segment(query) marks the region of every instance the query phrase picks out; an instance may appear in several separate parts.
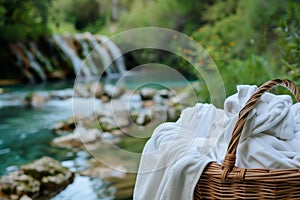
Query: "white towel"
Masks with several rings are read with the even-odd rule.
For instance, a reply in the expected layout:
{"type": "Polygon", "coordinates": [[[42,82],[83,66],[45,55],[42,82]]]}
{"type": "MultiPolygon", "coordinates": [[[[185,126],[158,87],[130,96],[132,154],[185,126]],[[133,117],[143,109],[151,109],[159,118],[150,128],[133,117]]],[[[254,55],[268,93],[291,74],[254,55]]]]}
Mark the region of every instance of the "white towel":
{"type": "MultiPolygon", "coordinates": [[[[180,118],[176,123],[165,123],[161,125],[155,130],[153,135],[144,148],[134,191],[134,199],[159,199],[163,200],[172,199],[193,199],[194,188],[206,165],[210,162],[222,163],[230,140],[233,128],[237,120],[239,111],[243,108],[246,102],[258,87],[255,86],[238,86],[238,93],[226,99],[224,106],[224,110],[216,109],[213,105],[203,104],[198,104],[192,108],[185,109],[180,118]]],[[[245,124],[237,151],[237,160],[236,164],[238,167],[253,168],[268,168],[273,169],[300,168],[300,103],[293,105],[290,97],[286,95],[274,95],[266,92],[259,100],[256,105],[249,115],[248,119],[245,124]]]]}
{"type": "MultiPolygon", "coordinates": [[[[298,147],[300,144],[300,119],[300,107],[299,103],[292,105],[292,100],[290,96],[286,95],[276,95],[266,92],[257,102],[254,109],[250,113],[243,129],[237,152],[237,160],[236,164],[238,167],[253,168],[285,169],[290,168],[300,168],[300,148],[298,147]],[[296,138],[296,133],[298,133],[296,138]]],[[[238,117],[240,109],[243,108],[246,102],[256,90],[256,86],[250,86],[244,85],[242,86],[238,86],[238,93],[227,98],[224,105],[224,109],[227,115],[230,119],[225,131],[226,134],[231,134],[234,125],[238,117]]]]}
{"type": "Polygon", "coordinates": [[[193,199],[193,192],[200,176],[206,165],[211,161],[219,159],[214,156],[219,154],[209,154],[223,128],[226,117],[223,110],[217,109],[212,105],[202,104],[197,104],[195,107],[184,110],[179,120],[175,123],[166,123],[161,125],[155,130],[153,135],[146,145],[143,151],[134,191],[134,199],[151,199],[160,200],[173,199],[193,199]]]}

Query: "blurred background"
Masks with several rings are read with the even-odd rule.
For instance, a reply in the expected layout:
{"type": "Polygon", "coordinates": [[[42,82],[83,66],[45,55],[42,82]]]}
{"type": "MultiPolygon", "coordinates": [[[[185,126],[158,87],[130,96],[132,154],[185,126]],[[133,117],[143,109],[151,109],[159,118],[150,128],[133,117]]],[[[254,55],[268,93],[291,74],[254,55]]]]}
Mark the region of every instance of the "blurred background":
{"type": "MultiPolygon", "coordinates": [[[[237,84],[252,84],[259,85],[273,78],[288,78],[300,85],[300,1],[290,0],[262,1],[258,0],[192,0],[188,1],[166,0],[0,0],[0,161],[0,198],[5,199],[102,199],[131,199],[136,175],[132,172],[137,170],[141,151],[157,125],[166,121],[176,121],[185,107],[193,105],[197,102],[211,102],[210,92],[204,78],[188,60],[195,55],[202,55],[201,49],[186,47],[177,33],[168,38],[168,44],[172,45],[178,54],[159,49],[145,48],[123,53],[124,47],[111,38],[124,31],[144,27],[158,27],[171,29],[186,35],[190,40],[202,46],[209,55],[209,62],[216,66],[223,80],[226,96],[235,93],[237,84]],[[137,154],[122,154],[122,150],[137,154]],[[47,159],[37,160],[44,156],[52,157],[47,159]],[[45,181],[42,177],[52,177],[45,181]],[[185,59],[177,54],[185,55],[185,59]]],[[[208,65],[200,59],[198,67],[208,65]]],[[[223,107],[220,95],[219,107],[223,107]]]]}

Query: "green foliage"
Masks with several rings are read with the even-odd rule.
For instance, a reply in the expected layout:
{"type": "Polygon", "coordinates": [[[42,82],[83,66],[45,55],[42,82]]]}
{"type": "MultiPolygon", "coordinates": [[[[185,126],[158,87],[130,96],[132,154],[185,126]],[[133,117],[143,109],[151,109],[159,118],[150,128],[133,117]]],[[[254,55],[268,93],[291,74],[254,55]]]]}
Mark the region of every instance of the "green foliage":
{"type": "Polygon", "coordinates": [[[187,21],[195,16],[199,17],[199,8],[203,7],[204,3],[198,0],[187,1],[173,0],[153,0],[149,1],[141,0],[133,0],[129,9],[129,13],[123,13],[120,19],[120,29],[126,29],[147,26],[153,26],[169,28],[178,29],[184,25],[187,21]]]}
{"type": "Polygon", "coordinates": [[[300,19],[300,5],[294,1],[289,1],[286,10],[287,12],[279,19],[278,26],[276,30],[278,37],[277,42],[280,46],[282,57],[282,63],[287,74],[287,77],[294,80],[300,85],[300,79],[299,81],[300,75],[300,32],[299,28],[300,24],[299,25],[300,19]]]}
{"type": "MultiPolygon", "coordinates": [[[[200,44],[204,47],[214,60],[222,75],[227,94],[230,95],[236,91],[235,87],[239,84],[254,84],[258,85],[268,80],[279,77],[292,79],[299,84],[300,68],[299,44],[300,4],[294,1],[287,2],[279,0],[275,3],[271,2],[255,0],[251,1],[238,1],[228,0],[226,1],[217,1],[213,4],[207,6],[203,16],[206,22],[201,28],[192,33],[192,37],[200,44]],[[282,54],[282,61],[285,66],[281,67],[279,61],[282,54]],[[224,12],[221,12],[223,5],[228,5],[224,12]]],[[[208,101],[209,94],[202,80],[200,80],[201,89],[199,93],[200,97],[208,101]]]]}
{"type": "Polygon", "coordinates": [[[46,34],[48,31],[47,26],[48,14],[48,10],[51,0],[42,0],[44,1],[36,0],[0,0],[0,16],[1,20],[0,27],[0,37],[5,40],[19,40],[27,38],[36,38],[43,34],[46,34]]]}

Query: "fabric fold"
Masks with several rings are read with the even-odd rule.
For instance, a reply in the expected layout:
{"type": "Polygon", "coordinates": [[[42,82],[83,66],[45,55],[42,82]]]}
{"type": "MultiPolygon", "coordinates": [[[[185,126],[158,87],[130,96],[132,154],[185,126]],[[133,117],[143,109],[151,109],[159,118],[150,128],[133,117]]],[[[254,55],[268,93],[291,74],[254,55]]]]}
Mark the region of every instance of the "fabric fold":
{"type": "MultiPolygon", "coordinates": [[[[210,104],[204,104],[198,103],[194,107],[185,109],[176,123],[165,123],[156,128],[152,136],[147,143],[143,151],[134,191],[134,199],[193,199],[194,189],[204,169],[209,162],[216,162],[220,164],[223,162],[233,129],[238,117],[239,113],[253,93],[257,90],[257,86],[242,85],[237,87],[237,93],[227,98],[224,104],[224,110],[218,109],[210,104]]],[[[247,120],[244,126],[237,150],[237,155],[236,166],[244,168],[260,168],[277,169],[300,168],[300,103],[293,104],[290,96],[286,95],[276,95],[269,93],[265,93],[257,102],[254,109],[250,112],[247,120]]]]}
{"type": "Polygon", "coordinates": [[[203,170],[208,163],[217,159],[209,155],[211,149],[215,144],[222,129],[225,115],[223,111],[216,108],[212,105],[204,104],[197,104],[195,107],[184,110],[179,120],[175,123],[165,123],[156,128],[153,135],[147,143],[143,151],[134,191],[134,199],[193,199],[193,191],[203,170]],[[210,135],[215,137],[208,137],[210,135]]]}

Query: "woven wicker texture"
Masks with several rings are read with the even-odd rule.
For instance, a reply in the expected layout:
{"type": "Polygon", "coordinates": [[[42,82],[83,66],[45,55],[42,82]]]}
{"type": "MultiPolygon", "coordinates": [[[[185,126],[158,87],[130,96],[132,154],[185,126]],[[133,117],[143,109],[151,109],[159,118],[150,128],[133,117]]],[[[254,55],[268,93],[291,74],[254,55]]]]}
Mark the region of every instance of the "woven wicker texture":
{"type": "Polygon", "coordinates": [[[250,98],[240,112],[239,117],[235,125],[229,145],[222,165],[213,162],[207,165],[198,182],[194,191],[194,199],[198,200],[201,199],[300,199],[300,169],[272,170],[266,169],[239,168],[235,166],[236,156],[236,151],[243,127],[251,110],[253,109],[257,101],[266,91],[270,91],[275,86],[280,85],[289,89],[295,96],[298,102],[300,101],[300,93],[297,87],[292,81],[279,79],[275,79],[268,82],[259,87],[255,93],[250,98]]]}

